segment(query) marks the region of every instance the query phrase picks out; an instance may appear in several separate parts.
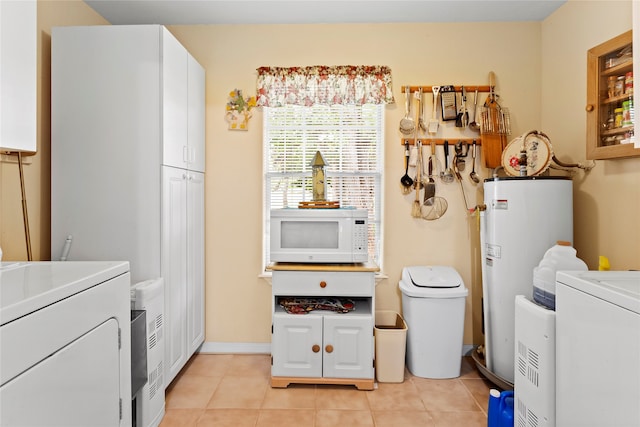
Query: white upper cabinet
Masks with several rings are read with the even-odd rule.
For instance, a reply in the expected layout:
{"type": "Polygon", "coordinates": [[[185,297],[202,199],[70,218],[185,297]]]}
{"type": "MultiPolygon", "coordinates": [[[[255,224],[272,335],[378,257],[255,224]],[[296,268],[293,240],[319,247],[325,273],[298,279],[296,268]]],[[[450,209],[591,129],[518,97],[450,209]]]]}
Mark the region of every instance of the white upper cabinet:
{"type": "Polygon", "coordinates": [[[4,1],[0,2],[0,150],[35,152],[37,147],[36,140],[36,75],[37,53],[36,31],[37,17],[37,4],[36,0],[12,1],[4,1]]]}
{"type": "Polygon", "coordinates": [[[162,62],[163,108],[162,112],[163,128],[163,165],[186,168],[188,156],[187,132],[188,120],[187,106],[188,102],[187,73],[187,60],[188,54],[185,48],[163,27],[162,32],[162,62]]]}
{"type": "Polygon", "coordinates": [[[188,134],[189,156],[189,164],[188,169],[200,172],[205,172],[205,70],[190,54],[188,57],[188,134]]]}
{"type": "Polygon", "coordinates": [[[163,164],[170,166],[204,172],[204,74],[204,70],[168,30],[163,27],[162,40],[163,104],[163,164]]]}

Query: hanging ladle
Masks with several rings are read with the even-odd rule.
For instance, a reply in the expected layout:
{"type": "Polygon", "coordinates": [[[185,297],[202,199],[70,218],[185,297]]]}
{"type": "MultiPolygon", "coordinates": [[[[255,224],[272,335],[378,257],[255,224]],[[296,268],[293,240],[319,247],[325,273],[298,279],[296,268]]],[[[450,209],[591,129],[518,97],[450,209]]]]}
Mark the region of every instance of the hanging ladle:
{"type": "Polygon", "coordinates": [[[401,179],[401,183],[403,187],[403,194],[408,194],[411,192],[411,188],[414,182],[412,178],[408,175],[409,159],[410,157],[409,142],[405,140],[405,156],[406,164],[405,173],[401,179]]]}
{"type": "Polygon", "coordinates": [[[414,120],[411,114],[411,96],[410,86],[405,86],[405,116],[400,122],[399,128],[400,132],[406,135],[412,134],[416,129],[416,125],[414,120]]]}
{"type": "Polygon", "coordinates": [[[476,172],[475,173],[476,153],[477,148],[476,144],[476,140],[473,140],[472,147],[472,169],[469,176],[472,181],[476,184],[480,182],[479,178],[476,172]]]}
{"type": "Polygon", "coordinates": [[[474,96],[474,118],[472,122],[470,123],[468,127],[472,130],[476,132],[480,132],[480,126],[477,121],[478,116],[477,101],[478,93],[478,89],[476,88],[474,96]]]}

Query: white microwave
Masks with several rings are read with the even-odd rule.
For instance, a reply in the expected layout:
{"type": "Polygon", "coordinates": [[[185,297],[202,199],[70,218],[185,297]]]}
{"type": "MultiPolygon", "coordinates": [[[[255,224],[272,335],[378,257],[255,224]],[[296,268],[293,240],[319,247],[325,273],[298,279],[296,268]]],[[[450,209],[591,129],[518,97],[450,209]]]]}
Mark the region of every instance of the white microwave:
{"type": "Polygon", "coordinates": [[[368,261],[368,213],[366,209],[347,208],[331,209],[307,209],[286,208],[270,210],[270,262],[315,263],[362,263],[368,261]]]}

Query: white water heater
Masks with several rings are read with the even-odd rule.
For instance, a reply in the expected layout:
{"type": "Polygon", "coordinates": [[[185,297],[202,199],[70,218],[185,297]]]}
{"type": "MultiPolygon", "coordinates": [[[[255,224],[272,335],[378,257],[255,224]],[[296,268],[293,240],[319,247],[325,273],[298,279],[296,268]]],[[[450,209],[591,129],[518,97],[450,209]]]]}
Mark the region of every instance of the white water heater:
{"type": "Polygon", "coordinates": [[[573,242],[573,201],[572,180],[567,177],[537,177],[516,177],[487,179],[484,183],[484,202],[486,209],[481,215],[481,245],[486,369],[508,383],[514,384],[515,314],[515,295],[524,295],[528,300],[533,300],[533,271],[548,249],[559,240],[573,242]]]}

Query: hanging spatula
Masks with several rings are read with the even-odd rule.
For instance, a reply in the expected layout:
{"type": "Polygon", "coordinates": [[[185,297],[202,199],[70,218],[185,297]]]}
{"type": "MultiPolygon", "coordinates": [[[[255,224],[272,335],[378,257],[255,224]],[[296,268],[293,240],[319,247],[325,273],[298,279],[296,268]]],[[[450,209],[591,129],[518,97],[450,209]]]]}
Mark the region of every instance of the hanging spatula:
{"type": "Polygon", "coordinates": [[[438,95],[440,90],[440,86],[432,86],[433,98],[433,105],[432,116],[429,122],[428,127],[428,133],[431,135],[435,135],[438,130],[439,122],[436,115],[437,103],[438,95]]]}
{"type": "Polygon", "coordinates": [[[433,174],[433,166],[435,154],[435,141],[431,140],[431,154],[428,161],[428,181],[425,187],[423,202],[425,206],[431,205],[433,201],[433,197],[435,196],[435,180],[433,174]]]}

